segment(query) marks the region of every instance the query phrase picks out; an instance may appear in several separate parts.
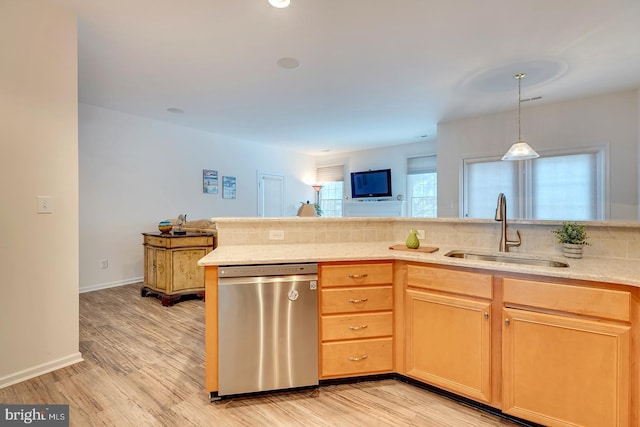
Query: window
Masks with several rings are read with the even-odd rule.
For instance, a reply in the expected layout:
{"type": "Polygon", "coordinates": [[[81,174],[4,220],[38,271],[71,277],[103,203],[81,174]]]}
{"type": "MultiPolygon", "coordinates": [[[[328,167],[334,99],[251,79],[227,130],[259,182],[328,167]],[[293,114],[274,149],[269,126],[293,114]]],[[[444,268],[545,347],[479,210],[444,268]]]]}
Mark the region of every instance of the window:
{"type": "Polygon", "coordinates": [[[318,167],[316,171],[316,182],[323,186],[319,194],[319,203],[323,217],[342,217],[343,198],[344,192],[344,165],[328,166],[318,167]]]}
{"type": "Polygon", "coordinates": [[[407,186],[408,212],[410,217],[420,217],[435,218],[437,215],[437,187],[436,156],[434,155],[407,158],[407,186]]]}
{"type": "Polygon", "coordinates": [[[599,147],[551,153],[540,153],[541,157],[531,160],[511,162],[501,161],[497,158],[465,159],[463,169],[463,216],[470,218],[494,218],[498,193],[504,193],[508,201],[507,217],[516,218],[555,220],[605,220],[605,148],[599,147]]]}

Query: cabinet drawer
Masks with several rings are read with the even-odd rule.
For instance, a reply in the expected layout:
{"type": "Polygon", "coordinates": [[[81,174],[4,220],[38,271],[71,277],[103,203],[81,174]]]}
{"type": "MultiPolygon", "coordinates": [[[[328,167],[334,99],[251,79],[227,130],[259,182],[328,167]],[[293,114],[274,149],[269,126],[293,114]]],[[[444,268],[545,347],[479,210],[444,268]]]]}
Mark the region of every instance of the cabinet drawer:
{"type": "Polygon", "coordinates": [[[630,322],[631,296],[629,292],[569,285],[550,283],[519,279],[505,278],[503,282],[503,298],[504,302],[572,313],[630,322]]]}
{"type": "Polygon", "coordinates": [[[322,377],[340,376],[363,375],[361,374],[384,372],[393,370],[393,341],[391,337],[367,340],[360,340],[344,342],[322,343],[322,377]]]}
{"type": "Polygon", "coordinates": [[[213,247],[214,236],[205,234],[199,235],[192,235],[184,237],[178,237],[170,235],[164,236],[158,236],[148,235],[144,234],[144,244],[151,246],[165,248],[174,248],[197,247],[213,247]]]}
{"type": "Polygon", "coordinates": [[[206,246],[213,246],[213,235],[203,235],[201,236],[194,236],[175,238],[170,239],[169,244],[171,248],[199,247],[206,246]]]}
{"type": "Polygon", "coordinates": [[[324,316],[321,318],[322,334],[322,340],[326,341],[352,339],[367,338],[389,336],[393,335],[393,317],[391,312],[383,312],[379,313],[355,314],[324,316]]]}
{"type": "Polygon", "coordinates": [[[407,267],[407,280],[408,286],[412,287],[442,291],[483,298],[492,299],[492,282],[493,276],[489,274],[476,273],[421,266],[409,264],[407,267]]]}
{"type": "Polygon", "coordinates": [[[321,290],[321,314],[340,313],[349,313],[369,311],[376,311],[391,310],[393,307],[393,295],[391,286],[368,286],[370,287],[354,288],[326,289],[321,290]]]}
{"type": "Polygon", "coordinates": [[[162,248],[166,247],[166,239],[161,237],[149,236],[145,235],[144,238],[144,244],[157,247],[162,247],[162,248]]]}
{"type": "Polygon", "coordinates": [[[392,283],[393,277],[393,270],[392,263],[364,263],[362,264],[332,265],[320,265],[319,277],[322,287],[343,286],[367,285],[380,284],[388,284],[392,283]]]}

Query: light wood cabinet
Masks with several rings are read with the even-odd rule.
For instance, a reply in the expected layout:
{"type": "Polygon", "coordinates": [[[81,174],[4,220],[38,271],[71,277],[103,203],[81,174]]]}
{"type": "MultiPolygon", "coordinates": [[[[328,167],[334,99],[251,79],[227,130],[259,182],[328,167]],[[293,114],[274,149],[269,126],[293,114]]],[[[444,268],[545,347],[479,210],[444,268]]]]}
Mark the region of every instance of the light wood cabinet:
{"type": "Polygon", "coordinates": [[[630,426],[630,341],[631,328],[627,323],[630,319],[631,296],[629,292],[505,278],[503,282],[505,307],[503,311],[502,342],[502,360],[503,412],[549,426],[630,426]]]}
{"type": "MultiPolygon", "coordinates": [[[[601,282],[554,278],[549,276],[509,273],[397,260],[385,261],[319,263],[319,370],[321,379],[326,380],[396,372],[402,375],[482,403],[513,416],[550,426],[640,426],[640,288],[601,282]]],[[[207,310],[207,389],[217,391],[217,348],[216,329],[209,324],[216,319],[212,303],[207,310]]],[[[170,286],[167,271],[155,267],[155,287],[170,286]]],[[[209,267],[209,291],[217,288],[217,269],[209,267]]],[[[150,258],[166,248],[149,245],[150,258]]]]}
{"type": "Polygon", "coordinates": [[[204,268],[196,265],[198,261],[214,248],[214,235],[197,233],[182,235],[178,235],[154,233],[143,233],[144,259],[144,278],[141,296],[157,295],[164,306],[170,306],[179,301],[182,296],[192,294],[204,297],[205,291],[205,277],[204,268]]]}
{"type": "Polygon", "coordinates": [[[484,403],[491,403],[491,301],[483,298],[492,295],[490,275],[440,269],[409,264],[405,302],[405,359],[406,375],[484,403]],[[440,289],[446,289],[450,292],[441,293],[440,289]],[[450,293],[452,290],[462,295],[450,293]]]}
{"type": "Polygon", "coordinates": [[[320,377],[324,379],[393,372],[393,264],[388,262],[319,264],[320,300],[320,335],[320,377]]]}

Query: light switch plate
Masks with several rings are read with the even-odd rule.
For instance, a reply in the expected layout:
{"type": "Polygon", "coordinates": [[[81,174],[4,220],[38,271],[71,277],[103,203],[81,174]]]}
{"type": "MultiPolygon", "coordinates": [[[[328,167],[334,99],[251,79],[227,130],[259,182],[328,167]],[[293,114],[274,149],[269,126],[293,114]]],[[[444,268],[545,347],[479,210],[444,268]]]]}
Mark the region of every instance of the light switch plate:
{"type": "Polygon", "coordinates": [[[37,196],[37,213],[40,214],[52,214],[53,212],[53,206],[52,197],[50,196],[37,196]]]}

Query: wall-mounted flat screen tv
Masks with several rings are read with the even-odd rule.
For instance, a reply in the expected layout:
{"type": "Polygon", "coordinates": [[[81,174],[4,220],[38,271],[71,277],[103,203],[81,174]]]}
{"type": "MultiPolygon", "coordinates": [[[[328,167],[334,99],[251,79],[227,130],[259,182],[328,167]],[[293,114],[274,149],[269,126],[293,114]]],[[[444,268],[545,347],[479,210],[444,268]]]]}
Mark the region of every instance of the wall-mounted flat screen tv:
{"type": "Polygon", "coordinates": [[[391,179],[391,169],[384,169],[382,170],[371,170],[351,173],[351,184],[352,198],[390,197],[392,196],[391,179]]]}

